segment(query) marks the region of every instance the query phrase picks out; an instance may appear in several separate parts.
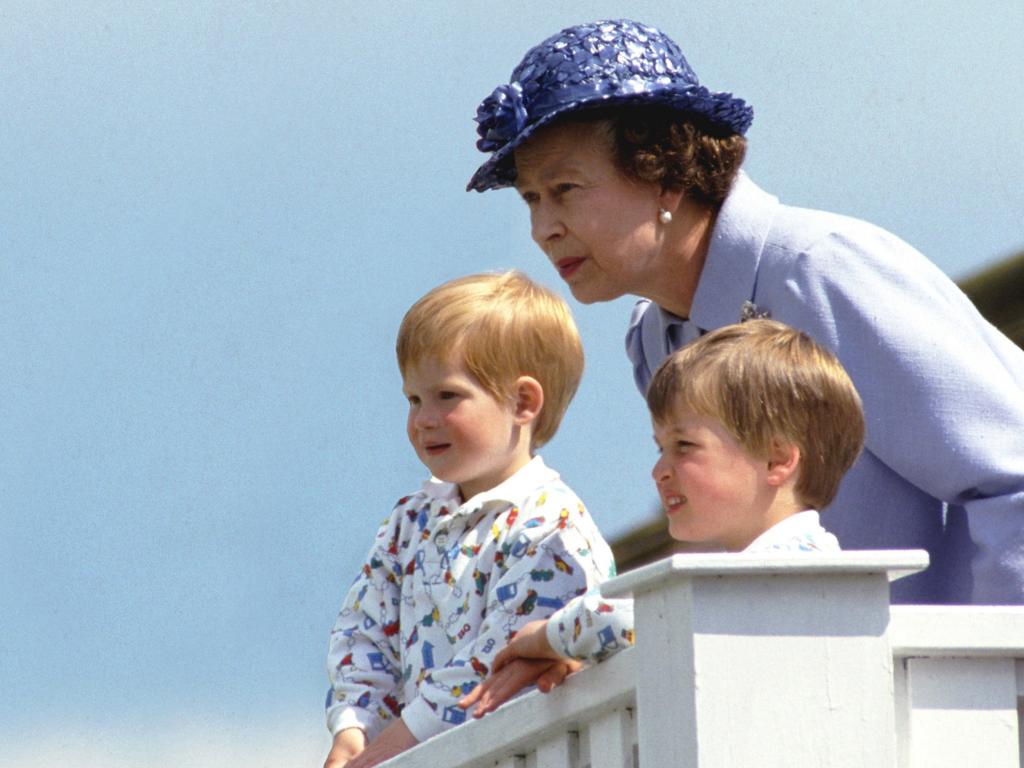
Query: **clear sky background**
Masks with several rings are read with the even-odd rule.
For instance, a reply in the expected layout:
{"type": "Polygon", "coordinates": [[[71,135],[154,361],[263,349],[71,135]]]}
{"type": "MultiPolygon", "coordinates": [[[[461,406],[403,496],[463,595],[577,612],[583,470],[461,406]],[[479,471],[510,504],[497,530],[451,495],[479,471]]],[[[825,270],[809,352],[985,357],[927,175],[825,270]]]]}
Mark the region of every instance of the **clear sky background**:
{"type": "MultiPolygon", "coordinates": [[[[864,217],[901,235],[956,278],[1024,248],[1024,4],[1020,0],[812,2],[535,2],[495,3],[5,1],[0,4],[0,760],[4,766],[319,766],[329,742],[322,721],[324,654],[334,615],[379,523],[399,496],[417,487],[426,475],[404,437],[404,404],[392,349],[398,324],[409,304],[437,283],[468,272],[517,267],[566,293],[529,236],[526,209],[512,191],[467,194],[463,187],[483,156],[474,149],[475,105],[506,77],[527,49],[568,24],[623,15],[660,26],[680,43],[705,85],[741,95],[756,108],[746,168],[759,184],[788,202],[864,217]]],[[[633,389],[622,341],[631,300],[587,307],[574,304],[589,361],[581,391],[545,457],[578,490],[610,538],[657,514],[648,474],[654,455],[643,403],[633,389]]]]}

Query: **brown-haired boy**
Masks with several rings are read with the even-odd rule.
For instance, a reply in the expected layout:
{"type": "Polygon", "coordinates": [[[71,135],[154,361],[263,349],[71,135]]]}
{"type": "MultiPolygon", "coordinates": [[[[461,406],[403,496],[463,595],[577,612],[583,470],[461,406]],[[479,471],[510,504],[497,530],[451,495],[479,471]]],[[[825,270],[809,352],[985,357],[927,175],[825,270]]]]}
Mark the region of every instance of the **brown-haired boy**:
{"type": "Polygon", "coordinates": [[[614,567],[610,551],[579,499],[534,452],[554,435],[579,382],[584,360],[577,330],[565,301],[519,272],[461,277],[430,291],[407,312],[398,334],[397,355],[409,408],[407,431],[411,445],[433,475],[421,490],[400,500],[380,529],[358,578],[350,589],[331,636],[327,666],[332,686],[327,702],[327,721],[335,739],[326,766],[371,766],[461,722],[466,715],[455,703],[487,675],[495,653],[530,620],[547,616],[611,575],[614,567]]]}
{"type": "MultiPolygon", "coordinates": [[[[717,329],[675,352],[658,369],[646,394],[660,456],[652,472],[668,520],[670,536],[710,551],[838,551],[837,539],[820,526],[818,512],[834,498],[841,480],[860,452],[865,434],[860,397],[837,359],[805,334],[774,321],[761,319],[717,329]]],[[[633,643],[632,600],[603,600],[595,590],[569,604],[548,620],[530,622],[496,658],[490,679],[460,703],[467,708],[476,703],[475,716],[483,716],[543,673],[542,689],[561,680],[541,665],[505,667],[515,659],[572,659],[595,662],[633,643]]]]}

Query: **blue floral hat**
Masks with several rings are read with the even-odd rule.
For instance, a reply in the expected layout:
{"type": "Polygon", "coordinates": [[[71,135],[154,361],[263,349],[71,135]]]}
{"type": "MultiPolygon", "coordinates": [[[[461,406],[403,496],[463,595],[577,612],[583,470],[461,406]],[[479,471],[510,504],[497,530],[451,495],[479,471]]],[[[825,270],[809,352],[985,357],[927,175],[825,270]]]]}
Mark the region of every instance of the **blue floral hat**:
{"type": "Polygon", "coordinates": [[[512,152],[536,130],[564,113],[584,108],[606,105],[662,105],[699,115],[742,136],[753,120],[753,108],[731,94],[711,92],[701,85],[677,44],[657,29],[629,20],[614,20],[568,27],[530,50],[512,73],[509,84],[500,86],[477,107],[478,149],[493,153],[471,178],[466,190],[484,191],[513,185],[516,175],[512,152]]]}

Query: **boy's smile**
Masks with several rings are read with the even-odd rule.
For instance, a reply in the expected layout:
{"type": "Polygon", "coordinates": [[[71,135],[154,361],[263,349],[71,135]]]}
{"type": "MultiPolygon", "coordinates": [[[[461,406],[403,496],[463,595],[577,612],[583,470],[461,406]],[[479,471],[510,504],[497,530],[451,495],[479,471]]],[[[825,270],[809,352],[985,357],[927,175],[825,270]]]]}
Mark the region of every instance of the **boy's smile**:
{"type": "Polygon", "coordinates": [[[669,524],[670,535],[677,540],[706,544],[730,551],[741,551],[774,521],[769,520],[773,490],[767,479],[768,459],[762,460],[747,453],[719,421],[676,407],[664,423],[654,422],[655,439],[662,453],[652,472],[669,524]]]}
{"type": "Polygon", "coordinates": [[[403,390],[409,402],[407,435],[419,458],[438,479],[458,484],[464,501],[501,483],[530,461],[530,429],[519,423],[514,399],[498,400],[460,363],[456,364],[433,356],[428,356],[407,368],[403,390]]]}

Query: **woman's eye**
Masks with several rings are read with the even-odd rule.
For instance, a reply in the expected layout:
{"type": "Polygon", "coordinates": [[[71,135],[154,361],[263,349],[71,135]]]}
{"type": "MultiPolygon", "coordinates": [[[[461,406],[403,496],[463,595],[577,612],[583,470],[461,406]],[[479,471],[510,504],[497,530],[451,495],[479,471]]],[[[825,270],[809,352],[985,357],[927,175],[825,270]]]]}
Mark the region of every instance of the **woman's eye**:
{"type": "Polygon", "coordinates": [[[577,187],[577,184],[567,182],[558,184],[555,188],[557,193],[561,195],[571,191],[577,187]]]}
{"type": "Polygon", "coordinates": [[[439,393],[440,399],[445,400],[455,399],[459,395],[455,392],[451,391],[443,391],[439,393]]]}

